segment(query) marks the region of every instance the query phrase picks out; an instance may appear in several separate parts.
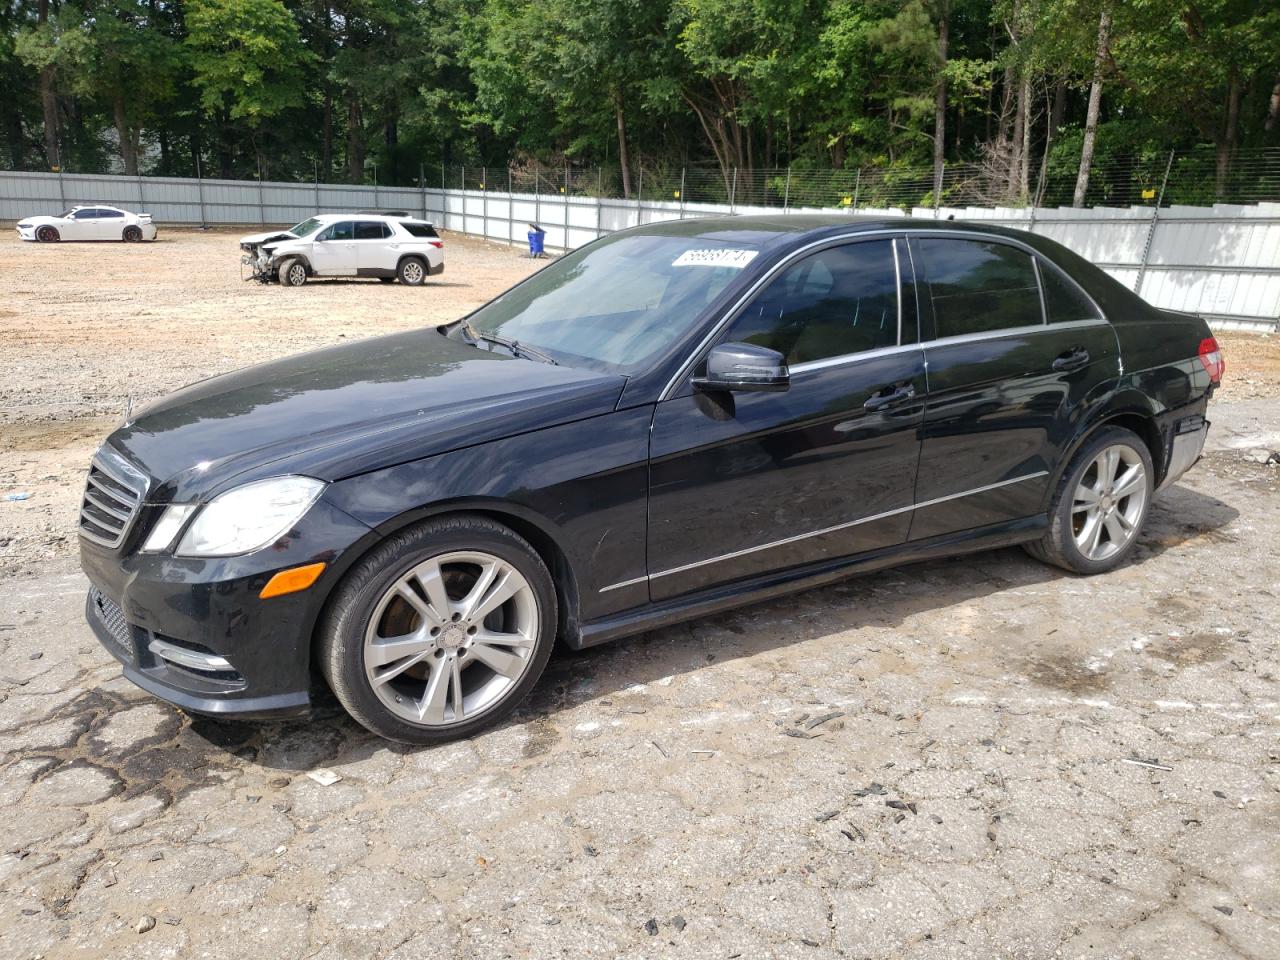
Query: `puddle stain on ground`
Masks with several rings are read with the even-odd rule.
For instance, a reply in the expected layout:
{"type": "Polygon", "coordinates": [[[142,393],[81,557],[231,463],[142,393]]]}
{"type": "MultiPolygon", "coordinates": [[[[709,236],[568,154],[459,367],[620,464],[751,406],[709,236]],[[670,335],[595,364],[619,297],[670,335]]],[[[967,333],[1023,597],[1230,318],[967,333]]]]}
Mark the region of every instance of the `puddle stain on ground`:
{"type": "Polygon", "coordinates": [[[1083,659],[1066,655],[1051,655],[1027,661],[1023,670],[1028,678],[1041,685],[1080,695],[1099,692],[1109,684],[1110,678],[1105,671],[1091,669],[1083,659]]]}
{"type": "Polygon", "coordinates": [[[1212,633],[1191,633],[1186,636],[1170,636],[1146,645],[1144,652],[1179,666],[1189,666],[1225,659],[1228,638],[1212,633]]]}

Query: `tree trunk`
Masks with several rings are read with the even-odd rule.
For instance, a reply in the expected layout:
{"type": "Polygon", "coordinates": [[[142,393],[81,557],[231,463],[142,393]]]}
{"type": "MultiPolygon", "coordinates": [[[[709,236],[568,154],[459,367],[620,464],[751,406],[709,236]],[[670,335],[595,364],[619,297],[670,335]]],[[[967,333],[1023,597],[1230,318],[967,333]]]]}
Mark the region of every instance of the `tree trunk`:
{"type": "Polygon", "coordinates": [[[1229,85],[1226,108],[1226,123],[1221,135],[1218,139],[1216,154],[1215,189],[1215,197],[1220,200],[1225,197],[1231,164],[1235,154],[1238,141],[1238,125],[1241,94],[1241,85],[1238,72],[1233,68],[1229,85]]]}
{"type": "Polygon", "coordinates": [[[347,153],[348,181],[354,183],[363,183],[364,161],[363,121],[360,102],[358,97],[353,91],[348,98],[347,136],[347,153]]]}
{"type": "MultiPolygon", "coordinates": [[[[50,169],[60,169],[62,164],[60,149],[59,126],[56,95],[54,88],[54,71],[52,67],[46,67],[39,73],[39,87],[43,117],[43,127],[44,143],[47,163],[50,169]]],[[[45,25],[48,20],[50,0],[39,0],[37,7],[37,25],[45,25]]]]}
{"type": "Polygon", "coordinates": [[[1066,79],[1059,78],[1054,85],[1052,102],[1049,108],[1045,142],[1041,162],[1036,193],[1032,198],[1032,206],[1038,206],[1043,202],[1050,155],[1065,111],[1066,88],[1066,79]]]}
{"type": "Polygon", "coordinates": [[[948,94],[945,73],[948,58],[949,26],[950,13],[948,0],[942,0],[939,13],[938,46],[939,73],[935,94],[935,125],[933,139],[933,176],[935,204],[940,202],[943,185],[945,150],[945,128],[947,101],[948,94]]]}
{"type": "Polygon", "coordinates": [[[1280,117],[1280,74],[1278,74],[1270,97],[1265,125],[1265,130],[1269,132],[1275,128],[1280,117]]]}
{"type": "Polygon", "coordinates": [[[630,160],[626,134],[624,112],[620,94],[615,94],[614,102],[619,144],[619,158],[624,199],[630,199],[631,193],[630,160]]]}
{"type": "Polygon", "coordinates": [[[124,175],[129,176],[138,176],[138,163],[136,142],[127,120],[127,115],[123,98],[117,96],[113,101],[113,111],[114,121],[120,144],[120,150],[124,165],[124,175]]]}
{"type": "Polygon", "coordinates": [[[331,92],[326,89],[324,96],[322,146],[322,152],[320,166],[325,180],[329,180],[332,170],[333,148],[333,101],[331,92]]]}
{"type": "Polygon", "coordinates": [[[1109,42],[1112,16],[1110,6],[1104,4],[1100,17],[1092,79],[1090,89],[1079,171],[1073,199],[1073,206],[1078,208],[1084,206],[1093,158],[1102,91],[1104,65],[1109,53],[1109,42]]]}
{"type": "Polygon", "coordinates": [[[1032,83],[1030,70],[1024,66],[1024,74],[1021,85],[1019,111],[1022,115],[1022,136],[1019,148],[1019,199],[1025,202],[1029,195],[1030,190],[1029,179],[1032,118],[1031,105],[1032,83]]]}

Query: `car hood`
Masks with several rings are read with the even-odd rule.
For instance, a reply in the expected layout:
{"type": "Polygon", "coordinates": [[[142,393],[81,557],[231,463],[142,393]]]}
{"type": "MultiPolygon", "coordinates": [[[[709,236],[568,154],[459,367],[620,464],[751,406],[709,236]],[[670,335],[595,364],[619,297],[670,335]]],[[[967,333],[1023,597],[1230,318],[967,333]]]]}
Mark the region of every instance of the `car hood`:
{"type": "Polygon", "coordinates": [[[20,227],[25,226],[56,225],[63,223],[63,219],[58,217],[43,215],[23,218],[15,225],[20,227]]]}
{"type": "Polygon", "coordinates": [[[243,236],[239,242],[242,246],[249,246],[258,245],[270,242],[277,242],[300,239],[288,231],[275,230],[243,236]]]}
{"type": "Polygon", "coordinates": [[[293,472],[331,481],[458,448],[609,412],[617,406],[625,377],[519,359],[457,341],[429,328],[323,349],[251,367],[191,385],[148,406],[111,435],[107,442],[152,478],[147,500],[154,502],[203,500],[236,483],[293,472]]]}

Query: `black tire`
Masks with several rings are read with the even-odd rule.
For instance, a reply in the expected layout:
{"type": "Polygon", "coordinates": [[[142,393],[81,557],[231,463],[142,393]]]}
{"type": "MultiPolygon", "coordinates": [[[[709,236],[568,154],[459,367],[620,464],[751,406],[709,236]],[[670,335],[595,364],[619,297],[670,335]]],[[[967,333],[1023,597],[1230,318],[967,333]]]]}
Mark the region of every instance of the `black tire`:
{"type": "Polygon", "coordinates": [[[526,697],[544,670],[554,644],[558,621],[556,593],[550,572],[536,551],[514,531],[488,518],[466,514],[421,522],[392,536],[350,570],[332,596],[318,633],[317,666],[339,702],[358,723],[384,738],[409,744],[432,744],[468,737],[507,718],[526,697]],[[441,726],[416,725],[394,714],[376,695],[365,672],[364,636],[380,600],[398,579],[424,561],[456,551],[484,551],[514,566],[525,579],[533,593],[538,613],[538,632],[524,672],[502,698],[477,717],[441,726]]]}
{"type": "Polygon", "coordinates": [[[139,242],[144,238],[141,229],[136,225],[129,225],[124,228],[122,235],[122,239],[126,242],[134,243],[139,242]]]}
{"type": "Polygon", "coordinates": [[[36,232],[36,237],[39,242],[56,242],[60,241],[60,234],[57,229],[49,225],[45,225],[38,228],[36,232]]]}
{"type": "Polygon", "coordinates": [[[1025,550],[1036,559],[1078,574],[1092,575],[1110,571],[1124,562],[1136,546],[1149,511],[1154,491],[1154,469],[1150,453],[1145,442],[1133,432],[1119,427],[1104,427],[1091,436],[1080,448],[1061,477],[1050,508],[1048,532],[1039,540],[1024,545],[1025,550]],[[1103,559],[1094,559],[1084,553],[1076,541],[1076,531],[1075,492],[1103,451],[1119,445],[1132,451],[1143,466],[1143,498],[1134,523],[1134,529],[1126,543],[1103,559]]]}
{"type": "Polygon", "coordinates": [[[284,286],[301,287],[307,282],[307,268],[301,259],[291,258],[281,262],[277,272],[279,283],[284,286]]]}
{"type": "Polygon", "coordinates": [[[428,268],[426,262],[417,257],[405,257],[399,264],[397,270],[397,277],[401,283],[412,286],[423,285],[428,275],[428,268]]]}

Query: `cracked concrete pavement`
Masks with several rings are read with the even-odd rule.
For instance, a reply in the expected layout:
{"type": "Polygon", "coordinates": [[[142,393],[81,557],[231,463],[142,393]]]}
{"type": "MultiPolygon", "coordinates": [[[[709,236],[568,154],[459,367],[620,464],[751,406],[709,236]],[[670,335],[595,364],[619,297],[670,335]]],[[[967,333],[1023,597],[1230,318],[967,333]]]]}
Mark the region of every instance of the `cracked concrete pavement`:
{"type": "Polygon", "coordinates": [[[1014,549],[893,570],[578,654],[560,653],[515,721],[472,740],[429,750],[385,744],[362,731],[326,699],[309,721],[280,724],[219,723],[187,717],[131,687],[80,621],[84,579],[66,560],[0,586],[0,750],[0,957],[735,957],[1273,958],[1280,938],[1280,646],[1275,631],[1280,472],[1238,453],[1280,425],[1268,410],[1221,406],[1213,451],[1189,476],[1158,499],[1135,561],[1105,578],[1077,579],[1041,565],[1014,549]],[[343,778],[325,787],[306,775],[323,767],[343,778]]]}

